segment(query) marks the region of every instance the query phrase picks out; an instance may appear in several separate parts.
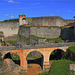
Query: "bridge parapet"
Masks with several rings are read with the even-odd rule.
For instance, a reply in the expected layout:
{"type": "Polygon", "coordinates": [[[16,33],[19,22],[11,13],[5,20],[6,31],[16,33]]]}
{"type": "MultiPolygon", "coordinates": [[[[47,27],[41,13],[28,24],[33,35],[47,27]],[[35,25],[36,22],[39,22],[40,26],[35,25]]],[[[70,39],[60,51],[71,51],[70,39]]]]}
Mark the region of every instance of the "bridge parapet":
{"type": "Polygon", "coordinates": [[[41,48],[45,48],[58,47],[62,47],[71,46],[75,46],[75,42],[70,42],[68,43],[52,43],[46,44],[34,45],[36,46],[32,45],[26,45],[22,47],[19,48],[18,46],[16,49],[16,46],[0,46],[0,51],[3,50],[15,50],[19,49],[17,50],[24,49],[30,49],[41,48]]]}

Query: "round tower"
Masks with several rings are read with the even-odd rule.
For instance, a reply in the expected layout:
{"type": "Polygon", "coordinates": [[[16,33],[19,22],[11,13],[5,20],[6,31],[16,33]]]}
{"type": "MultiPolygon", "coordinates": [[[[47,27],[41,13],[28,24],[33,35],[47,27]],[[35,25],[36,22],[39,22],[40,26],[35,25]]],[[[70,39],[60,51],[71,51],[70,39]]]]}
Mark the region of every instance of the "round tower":
{"type": "Polygon", "coordinates": [[[24,20],[26,20],[25,17],[24,13],[21,13],[19,16],[19,25],[21,25],[25,24],[26,21],[24,20]]]}

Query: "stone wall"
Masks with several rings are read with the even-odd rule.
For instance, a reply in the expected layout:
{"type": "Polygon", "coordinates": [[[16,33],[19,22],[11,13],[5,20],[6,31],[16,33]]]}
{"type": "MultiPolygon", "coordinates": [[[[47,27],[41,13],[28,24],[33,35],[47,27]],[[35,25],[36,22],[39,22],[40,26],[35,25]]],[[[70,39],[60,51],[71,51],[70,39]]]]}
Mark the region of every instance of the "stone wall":
{"type": "Polygon", "coordinates": [[[66,25],[70,23],[74,23],[74,20],[67,20],[66,18],[66,20],[58,16],[50,16],[46,17],[38,17],[26,18],[26,22],[31,25],[38,26],[61,26],[59,27],[66,25]]]}
{"type": "Polygon", "coordinates": [[[55,38],[60,36],[61,32],[61,28],[59,27],[35,27],[37,26],[32,27],[20,26],[19,31],[19,33],[18,34],[27,38],[31,37],[30,36],[30,35],[34,35],[39,37],[48,38],[55,38]]]}
{"type": "Polygon", "coordinates": [[[39,26],[62,26],[66,25],[66,21],[62,18],[58,16],[51,16],[53,17],[49,16],[51,17],[38,17],[30,18],[26,18],[26,19],[29,23],[30,25],[39,26]]]}
{"type": "Polygon", "coordinates": [[[69,19],[68,21],[67,19],[65,20],[67,24],[72,23],[74,23],[74,20],[69,19]]]}
{"type": "Polygon", "coordinates": [[[30,27],[21,26],[20,25],[18,34],[27,38],[29,38],[30,34],[30,27]]]}
{"type": "Polygon", "coordinates": [[[68,40],[71,41],[75,41],[75,36],[74,31],[74,27],[70,27],[72,28],[66,28],[62,29],[61,34],[62,39],[68,40]]]}
{"type": "Polygon", "coordinates": [[[57,27],[30,27],[30,35],[33,35],[46,38],[54,38],[59,37],[61,32],[61,28],[57,27]]]}
{"type": "Polygon", "coordinates": [[[3,32],[5,37],[15,35],[13,34],[18,34],[19,23],[17,22],[0,22],[0,31],[2,31],[3,32]]]}
{"type": "Polygon", "coordinates": [[[34,44],[45,44],[46,43],[46,39],[39,39],[32,37],[30,37],[30,43],[32,44],[36,43],[34,44]]]}
{"type": "MultiPolygon", "coordinates": [[[[48,28],[38,28],[39,26],[49,26],[50,27],[50,26],[59,26],[60,28],[61,26],[67,25],[68,23],[73,23],[74,22],[74,20],[65,20],[64,19],[58,16],[53,16],[51,17],[50,15],[49,17],[31,17],[31,18],[26,18],[26,24],[32,25],[32,26],[38,26],[38,27],[34,27],[30,29],[32,31],[30,34],[32,34],[32,32],[33,32],[33,34],[38,35],[38,36],[41,36],[43,37],[46,36],[47,37],[48,35],[52,35],[48,37],[50,37],[53,36],[54,37],[54,31],[56,31],[56,33],[58,33],[59,36],[60,30],[57,30],[57,29],[53,29],[53,31],[52,31],[52,28],[51,29],[48,29],[48,28]],[[47,29],[49,30],[47,31],[47,29]],[[43,29],[45,29],[43,30],[43,29]],[[34,30],[36,30],[34,31],[34,30]],[[40,30],[38,31],[38,30],[40,30]],[[36,32],[38,32],[36,33],[36,32]],[[42,32],[40,33],[40,32],[42,32]],[[42,33],[44,33],[42,34],[42,33]],[[47,32],[48,32],[48,33],[47,32]],[[47,34],[46,33],[47,33],[47,34]]],[[[19,29],[19,22],[0,22],[0,31],[2,31],[4,33],[4,35],[6,38],[7,36],[11,36],[15,34],[18,34],[18,29],[19,29]]],[[[22,32],[23,34],[22,35],[29,36],[29,34],[27,34],[27,32],[25,30],[26,34],[22,32]]],[[[55,35],[55,38],[57,34],[55,35]]],[[[28,29],[27,30],[29,31],[28,29]]],[[[29,33],[29,32],[28,32],[29,33]]]]}

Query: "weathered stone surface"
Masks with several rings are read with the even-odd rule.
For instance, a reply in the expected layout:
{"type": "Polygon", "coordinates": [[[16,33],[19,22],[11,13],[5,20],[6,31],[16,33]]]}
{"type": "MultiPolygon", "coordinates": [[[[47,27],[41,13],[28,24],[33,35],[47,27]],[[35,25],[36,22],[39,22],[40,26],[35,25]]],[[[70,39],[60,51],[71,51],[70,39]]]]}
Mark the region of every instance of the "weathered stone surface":
{"type": "Polygon", "coordinates": [[[19,31],[19,35],[21,35],[25,37],[29,38],[30,35],[34,35],[39,37],[50,38],[54,38],[59,37],[61,32],[61,28],[57,27],[49,27],[51,28],[47,27],[20,27],[19,31]]]}
{"type": "Polygon", "coordinates": [[[31,27],[30,30],[30,32],[31,30],[30,35],[33,35],[46,38],[54,38],[59,37],[61,32],[61,28],[57,27],[49,27],[51,28],[47,27],[31,27]]]}
{"type": "Polygon", "coordinates": [[[48,16],[46,17],[38,17],[26,18],[28,23],[35,26],[62,26],[66,25],[70,23],[73,23],[75,21],[73,20],[66,20],[58,16],[48,16]]]}
{"type": "MultiPolygon", "coordinates": [[[[42,45],[42,47],[37,46],[30,48],[29,47],[27,48],[26,47],[24,49],[19,49],[19,50],[11,50],[7,52],[7,50],[4,51],[4,52],[2,52],[3,57],[6,53],[8,53],[8,52],[13,52],[13,53],[16,53],[20,57],[20,70],[23,70],[26,71],[27,70],[27,59],[26,58],[27,58],[27,56],[30,52],[37,51],[40,52],[43,56],[45,58],[43,60],[44,62],[49,62],[50,55],[55,50],[58,49],[58,50],[61,49],[61,50],[66,51],[69,46],[65,46],[65,47],[51,47],[49,46],[47,47],[45,45],[42,45]],[[3,53],[5,54],[3,55],[3,53]]],[[[6,67],[4,66],[4,69],[1,69],[3,71],[5,70],[5,68],[7,68],[8,67],[8,64],[7,63],[9,63],[10,62],[11,63],[11,61],[5,61],[6,62],[6,67]]],[[[11,65],[13,65],[14,63],[13,63],[9,65],[9,67],[8,70],[12,70],[11,67],[14,68],[15,65],[13,67],[11,65]]],[[[6,60],[9,60],[9,59],[6,59],[6,60]]],[[[49,45],[48,43],[47,45],[49,45]]],[[[72,44],[72,43],[69,43],[72,44]]],[[[75,45],[75,44],[74,44],[75,45]]],[[[59,46],[59,45],[58,45],[59,46]]],[[[43,68],[44,69],[44,68],[43,68]]],[[[7,70],[7,69],[6,69],[7,70]]]]}
{"type": "Polygon", "coordinates": [[[12,71],[16,71],[16,72],[20,70],[19,66],[15,64],[12,60],[13,59],[5,59],[2,65],[2,68],[0,69],[0,73],[12,71]],[[16,68],[16,69],[15,70],[15,68],[16,68]]]}
{"type": "Polygon", "coordinates": [[[74,31],[74,27],[70,28],[66,28],[62,29],[61,34],[62,39],[68,40],[71,41],[75,41],[75,36],[74,31]]]}
{"type": "Polygon", "coordinates": [[[70,64],[70,70],[74,70],[75,72],[75,64],[70,64]]]}
{"type": "Polygon", "coordinates": [[[18,34],[19,23],[17,22],[0,22],[0,31],[2,31],[5,37],[15,35],[13,34],[18,34]]]}

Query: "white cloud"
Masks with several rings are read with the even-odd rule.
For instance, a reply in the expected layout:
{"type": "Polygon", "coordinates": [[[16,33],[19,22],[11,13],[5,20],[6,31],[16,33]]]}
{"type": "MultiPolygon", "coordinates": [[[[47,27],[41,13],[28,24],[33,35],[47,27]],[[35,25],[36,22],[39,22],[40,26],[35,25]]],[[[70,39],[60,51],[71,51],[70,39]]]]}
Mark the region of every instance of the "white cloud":
{"type": "Polygon", "coordinates": [[[12,1],[14,0],[10,0],[7,2],[12,3],[19,3],[21,2],[12,1]]]}
{"type": "Polygon", "coordinates": [[[14,15],[12,14],[11,13],[10,18],[14,18],[14,15]]]}

